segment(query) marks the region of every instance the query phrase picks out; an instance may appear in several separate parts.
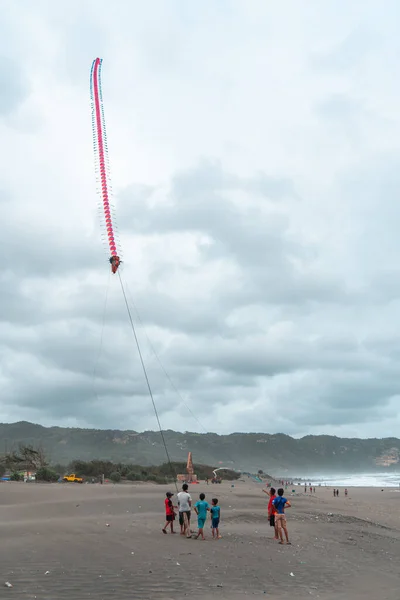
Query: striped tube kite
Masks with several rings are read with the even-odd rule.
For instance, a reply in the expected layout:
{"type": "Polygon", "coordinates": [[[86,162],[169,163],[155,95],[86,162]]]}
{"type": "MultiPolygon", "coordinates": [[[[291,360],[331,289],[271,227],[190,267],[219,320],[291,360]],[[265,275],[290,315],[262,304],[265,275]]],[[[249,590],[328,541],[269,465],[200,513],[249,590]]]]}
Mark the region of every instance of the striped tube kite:
{"type": "Polygon", "coordinates": [[[90,82],[90,86],[92,117],[93,140],[96,166],[96,171],[99,175],[99,192],[101,197],[110,254],[109,260],[112,272],[116,273],[121,262],[117,247],[114,230],[114,224],[112,216],[110,201],[111,190],[107,142],[101,83],[101,75],[102,59],[96,58],[92,64],[90,82]]]}

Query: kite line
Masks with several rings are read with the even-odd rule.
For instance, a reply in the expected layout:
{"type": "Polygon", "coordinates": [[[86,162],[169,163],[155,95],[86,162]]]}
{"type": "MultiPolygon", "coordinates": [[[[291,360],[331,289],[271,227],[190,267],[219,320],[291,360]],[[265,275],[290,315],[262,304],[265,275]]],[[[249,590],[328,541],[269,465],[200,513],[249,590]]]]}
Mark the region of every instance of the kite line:
{"type": "Polygon", "coordinates": [[[176,474],[173,468],[154,398],[133,320],[127,299],[121,275],[118,269],[121,262],[115,238],[114,223],[112,216],[110,200],[110,173],[108,155],[108,150],[103,102],[101,78],[102,59],[96,58],[92,63],[90,79],[90,87],[92,118],[92,128],[96,170],[99,174],[99,192],[102,199],[103,210],[110,254],[109,260],[113,274],[118,273],[120,283],[132,331],[135,341],[147,386],[159,428],[166,455],[177,492],[176,474]]]}
{"type": "Polygon", "coordinates": [[[146,337],[149,346],[160,367],[169,383],[182,404],[183,404],[193,418],[204,432],[205,434],[209,432],[196,416],[188,405],[164,366],[159,355],[158,354],[147,333],[145,325],[141,317],[138,309],[136,305],[130,292],[128,284],[126,284],[125,287],[129,298],[136,314],[137,319],[146,337]]]}

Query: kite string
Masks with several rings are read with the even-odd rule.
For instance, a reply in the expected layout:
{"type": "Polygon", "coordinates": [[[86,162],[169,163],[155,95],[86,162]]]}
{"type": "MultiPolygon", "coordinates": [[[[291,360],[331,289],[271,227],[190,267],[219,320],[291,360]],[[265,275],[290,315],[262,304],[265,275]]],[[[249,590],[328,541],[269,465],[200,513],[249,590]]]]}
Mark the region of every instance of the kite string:
{"type": "Polygon", "coordinates": [[[204,432],[204,433],[208,433],[208,431],[196,416],[187,404],[182,396],[182,395],[175,384],[165,368],[148,335],[144,324],[137,307],[129,290],[129,286],[125,285],[131,302],[136,314],[138,320],[143,329],[148,343],[152,351],[164,374],[173,389],[182,403],[200,427],[204,432]]]}
{"type": "Polygon", "coordinates": [[[118,270],[118,274],[125,303],[127,310],[130,323],[131,327],[135,340],[141,364],[150,396],[157,421],[160,433],[165,450],[171,472],[173,476],[175,487],[178,494],[178,489],[176,479],[176,474],[173,468],[171,460],[164,435],[158,413],[153,394],[144,362],[139,342],[131,313],[123,283],[120,272],[118,270]]]}

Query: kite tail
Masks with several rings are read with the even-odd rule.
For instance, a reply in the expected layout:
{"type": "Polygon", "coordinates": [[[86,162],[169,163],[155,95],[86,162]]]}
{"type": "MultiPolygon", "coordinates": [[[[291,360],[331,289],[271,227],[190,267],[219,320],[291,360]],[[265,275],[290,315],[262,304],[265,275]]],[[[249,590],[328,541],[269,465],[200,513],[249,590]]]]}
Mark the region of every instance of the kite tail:
{"type": "Polygon", "coordinates": [[[109,250],[111,257],[119,257],[117,246],[112,210],[111,197],[110,172],[108,157],[108,152],[101,83],[101,71],[102,59],[96,58],[92,64],[90,82],[93,139],[96,169],[99,179],[99,192],[101,197],[109,250]]]}

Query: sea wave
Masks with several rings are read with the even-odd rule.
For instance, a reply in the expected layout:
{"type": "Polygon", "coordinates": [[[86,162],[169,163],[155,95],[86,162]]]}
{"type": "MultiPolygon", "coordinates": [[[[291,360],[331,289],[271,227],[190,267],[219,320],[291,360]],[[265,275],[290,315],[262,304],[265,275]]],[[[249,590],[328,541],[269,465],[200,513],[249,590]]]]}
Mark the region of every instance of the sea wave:
{"type": "Polygon", "coordinates": [[[386,473],[377,473],[367,474],[351,474],[343,475],[339,474],[326,477],[317,477],[309,479],[313,486],[350,487],[366,487],[395,488],[400,489],[400,473],[394,473],[390,474],[386,473]]]}

